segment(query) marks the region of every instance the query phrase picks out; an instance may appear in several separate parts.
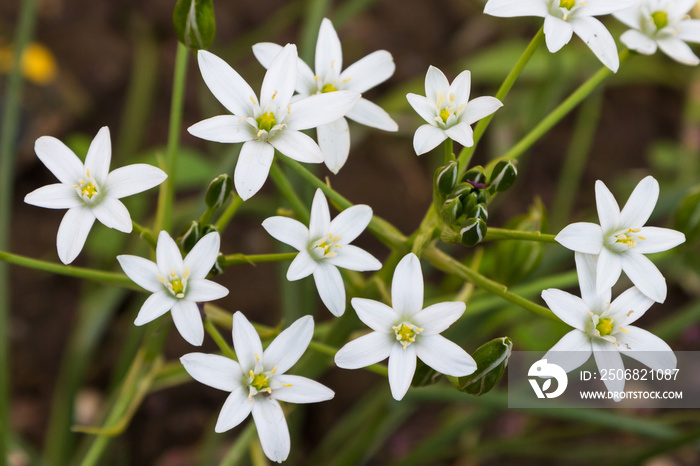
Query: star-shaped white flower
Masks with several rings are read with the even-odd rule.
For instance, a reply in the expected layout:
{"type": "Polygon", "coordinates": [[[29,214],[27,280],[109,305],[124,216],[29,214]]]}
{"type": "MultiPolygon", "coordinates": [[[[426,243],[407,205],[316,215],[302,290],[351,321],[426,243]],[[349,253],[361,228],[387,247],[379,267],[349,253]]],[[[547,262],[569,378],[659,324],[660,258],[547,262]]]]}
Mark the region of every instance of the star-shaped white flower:
{"type": "Polygon", "coordinates": [[[611,34],[599,20],[593,17],[609,14],[633,6],[636,0],[488,0],[483,12],[492,16],[505,17],[534,16],[545,18],[544,25],[545,40],[549,51],[553,53],[558,51],[571,40],[573,33],[577,34],[588,46],[603,64],[615,73],[619,67],[619,58],[615,42],[611,34]]]}
{"type": "Polygon", "coordinates": [[[667,287],[664,278],[654,264],[643,255],[668,250],[684,242],[685,238],[683,233],[670,229],[644,226],[653,211],[659,195],[659,184],[653,177],[649,176],[639,182],[621,212],[614,197],[602,181],[598,180],[595,185],[596,201],[600,225],[586,222],[573,223],[564,228],[554,239],[564,246],[574,251],[599,255],[597,275],[597,287],[600,292],[613,286],[617,281],[622,270],[640,291],[655,301],[661,303],[666,299],[667,287]]]}
{"type": "Polygon", "coordinates": [[[71,263],[81,251],[93,224],[96,219],[108,227],[127,233],[132,232],[132,222],[129,212],[119,199],[147,190],[160,184],[167,178],[165,172],[153,166],[145,164],[135,164],[119,168],[109,172],[111,157],[111,146],[109,128],[102,127],[91,143],[84,164],[80,160],[68,147],[56,138],[48,136],[39,137],[35,143],[35,152],[44,165],[53,173],[60,182],[39,188],[26,195],[24,201],[29,204],[50,209],[68,209],[59,227],[57,238],[57,249],[60,260],[65,264],[71,263]]]}
{"type": "Polygon", "coordinates": [[[407,99],[416,112],[428,123],[419,127],[414,134],[413,144],[416,154],[420,155],[431,150],[444,141],[448,137],[465,147],[473,147],[473,132],[471,125],[477,121],[493,113],[501,107],[502,103],[494,97],[479,97],[470,101],[471,76],[469,70],[462,71],[451,84],[440,69],[430,66],[426,75],[425,82],[426,97],[411,93],[407,94],[407,99]]]}
{"type": "Polygon", "coordinates": [[[700,19],[690,19],[688,14],[695,4],[697,0],[638,0],[633,7],[614,13],[615,17],[631,29],[622,34],[620,40],[630,49],[646,55],[651,55],[659,48],[666,54],[678,62],[689,65],[698,65],[700,60],[684,41],[689,42],[700,43],[700,19]]]}
{"type": "Polygon", "coordinates": [[[401,260],[397,266],[392,280],[392,307],[376,301],[354,297],[351,302],[359,318],[374,331],[350,342],[336,353],[335,362],[340,368],[355,369],[367,366],[389,358],[388,371],[389,384],[393,398],[401,401],[409,388],[415,372],[417,358],[438,372],[458,378],[472,373],[478,368],[473,358],[459,346],[439,334],[455,322],[465,312],[465,302],[448,302],[435,304],[423,309],[424,283],[419,259],[411,252],[401,260]]]}
{"type": "MultiPolygon", "coordinates": [[[[376,51],[364,57],[342,71],[342,50],[339,38],[330,20],[325,17],[321,24],[316,45],[315,62],[315,75],[307,64],[299,58],[296,88],[298,94],[293,100],[312,95],[344,90],[350,90],[363,93],[389,79],[394,73],[395,65],[391,54],[385,50],[376,51]]],[[[318,141],[324,156],[324,162],[333,173],[337,173],[345,163],[348,157],[350,148],[350,135],[347,121],[344,117],[317,127],[318,141]]],[[[346,117],[361,124],[387,131],[398,131],[398,125],[382,108],[363,98],[347,113],[346,117]]],[[[253,46],[253,51],[257,59],[265,68],[269,68],[273,60],[283,47],[273,43],[258,43],[253,46]]]]}
{"type": "Polygon", "coordinates": [[[231,392],[222,408],[215,427],[216,432],[224,432],[237,426],[252,413],[253,418],[264,453],[272,461],[281,462],[287,459],[290,451],[290,437],[287,424],[279,401],[294,403],[313,403],[333,399],[334,392],[320,383],[304,377],[285,374],[304,353],[312,338],[314,323],[311,316],[304,316],[278,335],[264,351],[259,337],[254,328],[241,312],[236,312],[233,317],[233,342],[238,362],[219,355],[196,353],[187,354],[180,359],[187,372],[197,381],[220,390],[231,392]]]}
{"type": "MultiPolygon", "coordinates": [[[[557,289],[547,289],[542,292],[542,297],[553,312],[564,322],[575,328],[557,342],[544,357],[547,361],[560,365],[567,372],[577,368],[586,362],[592,353],[599,369],[614,371],[625,368],[620,354],[625,354],[639,361],[654,370],[674,369],[676,365],[676,357],[671,348],[660,338],[645,330],[631,325],[645,313],[654,302],[634,287],[627,290],[611,302],[611,289],[608,287],[601,292],[596,285],[597,256],[576,252],[575,257],[581,293],[581,298],[557,289]]],[[[624,377],[605,379],[605,384],[610,392],[623,392],[625,382],[624,377]]]]}
{"type": "Polygon", "coordinates": [[[323,162],[323,154],[314,140],[300,131],[334,121],[346,114],[360,98],[360,94],[352,91],[342,91],[317,95],[291,102],[296,83],[298,57],[295,44],[287,44],[272,61],[263,81],[259,100],[248,84],[224,61],[210,52],[199,50],[198,60],[203,79],[213,94],[233,115],[222,115],[203,120],[187,129],[191,134],[202,139],[225,143],[243,143],[234,174],[234,184],[239,195],[244,201],[253,196],[264,184],[274,157],[274,149],[299,162],[318,163],[323,162]]]}
{"type": "Polygon", "coordinates": [[[203,343],[204,331],[200,312],[196,303],[216,300],[228,295],[228,289],[223,286],[205,278],[215,264],[220,248],[220,238],[217,232],[209,233],[199,240],[183,260],[182,256],[174,240],[163,230],[159,235],[156,250],[156,263],[138,256],[126,255],[116,256],[126,275],[138,285],[153,294],[144,302],[134,323],[137,327],[150,322],[170,311],[176,327],[184,339],[193,345],[199,346],[203,343]]]}
{"type": "Polygon", "coordinates": [[[345,210],[331,221],[328,203],[321,190],[317,189],[313,200],[309,224],[309,228],[300,222],[291,218],[279,216],[267,218],[262,224],[268,233],[276,239],[297,249],[299,253],[292,262],[287,272],[287,280],[294,281],[312,275],[323,304],[336,316],[344,314],[346,297],[343,280],[338,267],[356,271],[368,271],[380,269],[382,265],[377,259],[359,247],[349,244],[362,233],[372,219],[372,209],[366,205],[355,205],[345,210]]]}

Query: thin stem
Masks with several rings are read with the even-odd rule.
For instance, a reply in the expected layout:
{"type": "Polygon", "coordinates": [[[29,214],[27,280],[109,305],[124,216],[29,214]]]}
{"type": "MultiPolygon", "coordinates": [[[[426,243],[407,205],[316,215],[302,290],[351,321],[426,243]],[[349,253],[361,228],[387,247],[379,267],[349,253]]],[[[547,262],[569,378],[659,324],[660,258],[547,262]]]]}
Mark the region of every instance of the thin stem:
{"type": "Polygon", "coordinates": [[[251,264],[269,262],[276,262],[292,260],[297,256],[298,252],[294,252],[290,253],[282,253],[268,254],[252,255],[236,254],[226,255],[224,258],[224,262],[226,266],[237,264],[251,264]]]}
{"type": "Polygon", "coordinates": [[[234,193],[230,202],[215,224],[217,230],[221,233],[225,230],[231,220],[234,216],[237,211],[243,203],[243,201],[238,194],[234,193]]]}
{"type": "Polygon", "coordinates": [[[221,351],[222,351],[223,355],[234,360],[238,360],[236,356],[229,346],[226,341],[216,327],[213,320],[207,318],[204,322],[204,327],[207,332],[212,338],[221,351]]]}
{"type": "Polygon", "coordinates": [[[489,227],[484,241],[503,240],[520,240],[541,242],[556,243],[555,239],[555,235],[548,234],[544,234],[538,231],[523,231],[489,227]]]}
{"type": "Polygon", "coordinates": [[[135,232],[150,245],[152,249],[155,249],[157,244],[157,240],[150,229],[144,227],[132,220],[133,231],[135,232]]]}
{"type": "Polygon", "coordinates": [[[280,192],[290,205],[301,222],[307,224],[309,223],[309,210],[301,199],[296,193],[290,181],[276,163],[273,163],[270,170],[270,176],[280,192]]]}
{"type": "MultiPolygon", "coordinates": [[[[535,52],[544,41],[544,33],[542,27],[534,37],[505,79],[496,94],[496,98],[503,102],[522,71],[535,52]]],[[[463,148],[459,156],[459,178],[465,173],[472,157],[480,140],[489,124],[495,114],[492,114],[478,121],[474,131],[474,145],[468,148],[463,148]]]]}
{"type": "Polygon", "coordinates": [[[455,156],[453,150],[453,141],[450,137],[445,140],[444,147],[444,163],[446,164],[450,162],[455,159],[455,156]]]}

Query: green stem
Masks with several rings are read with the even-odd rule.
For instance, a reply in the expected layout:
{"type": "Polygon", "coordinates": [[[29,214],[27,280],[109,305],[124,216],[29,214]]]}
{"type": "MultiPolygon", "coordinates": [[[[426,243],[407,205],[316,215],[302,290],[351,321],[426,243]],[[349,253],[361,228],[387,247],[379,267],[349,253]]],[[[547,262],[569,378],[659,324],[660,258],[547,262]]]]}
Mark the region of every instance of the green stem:
{"type": "Polygon", "coordinates": [[[251,264],[269,262],[275,262],[292,260],[297,256],[298,252],[294,252],[290,253],[284,253],[268,254],[252,255],[236,254],[226,255],[224,258],[224,262],[226,266],[237,264],[251,264]]]}
{"type": "Polygon", "coordinates": [[[177,158],[182,119],[186,72],[189,52],[186,46],[178,42],[175,66],[175,70],[170,114],[169,131],[165,163],[168,177],[161,187],[155,231],[169,230],[171,226],[176,174],[177,158]]]}
{"type": "Polygon", "coordinates": [[[119,273],[109,272],[80,267],[70,266],[35,259],[0,251],[0,263],[5,262],[11,264],[66,276],[81,278],[103,283],[136,290],[142,290],[136,285],[125,275],[119,273]]]}
{"type": "Polygon", "coordinates": [[[450,137],[445,140],[444,149],[444,163],[447,164],[451,161],[455,159],[455,157],[453,151],[453,141],[450,137]]]}
{"type": "Polygon", "coordinates": [[[234,360],[237,360],[235,353],[231,349],[221,334],[216,327],[214,323],[211,319],[207,318],[204,322],[204,327],[207,332],[212,338],[216,344],[222,352],[224,356],[234,360]]]}
{"type": "Polygon", "coordinates": [[[556,243],[555,239],[555,235],[548,234],[544,234],[538,231],[523,231],[489,227],[484,241],[501,240],[520,240],[541,242],[556,243]]]}
{"type": "Polygon", "coordinates": [[[243,203],[243,201],[238,194],[234,193],[232,198],[230,202],[215,224],[217,229],[221,234],[225,230],[231,220],[237,211],[243,203]]]}
{"type": "MultiPolygon", "coordinates": [[[[602,67],[601,69],[578,88],[563,102],[551,112],[534,128],[504,155],[497,160],[515,159],[519,157],[555,125],[594,91],[598,85],[614,73],[607,67],[602,67]]],[[[631,56],[629,50],[625,49],[620,54],[620,62],[621,64],[631,56]]]]}
{"type": "MultiPolygon", "coordinates": [[[[334,357],[338,350],[338,349],[329,345],[322,343],[311,341],[309,345],[309,349],[329,356],[334,357]]],[[[386,366],[378,364],[373,364],[362,368],[372,372],[384,376],[388,376],[388,369],[386,366]]]]}
{"type": "Polygon", "coordinates": [[[270,170],[270,176],[280,192],[290,205],[301,222],[308,225],[310,219],[308,207],[304,203],[297,194],[289,180],[276,163],[273,163],[270,170]]]}
{"type": "Polygon", "coordinates": [[[153,233],[150,229],[144,227],[132,220],[133,231],[135,232],[151,246],[151,248],[155,249],[157,244],[157,240],[153,233]]]}
{"type": "MultiPolygon", "coordinates": [[[[520,74],[535,52],[544,41],[544,33],[542,27],[531,41],[503,82],[496,94],[496,98],[503,102],[520,74]]],[[[492,114],[478,121],[474,131],[474,145],[468,148],[463,148],[459,156],[459,177],[461,178],[466,171],[473,155],[479,142],[490,122],[495,114],[492,114]]]]}

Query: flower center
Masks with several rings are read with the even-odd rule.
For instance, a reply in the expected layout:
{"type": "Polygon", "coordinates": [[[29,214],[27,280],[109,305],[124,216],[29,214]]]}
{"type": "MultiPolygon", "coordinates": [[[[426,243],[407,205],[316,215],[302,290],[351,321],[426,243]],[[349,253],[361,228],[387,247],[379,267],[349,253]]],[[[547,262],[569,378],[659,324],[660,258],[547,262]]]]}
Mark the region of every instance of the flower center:
{"type": "Polygon", "coordinates": [[[272,112],[268,112],[261,115],[256,119],[259,129],[269,132],[277,124],[275,116],[272,112]]]}
{"type": "Polygon", "coordinates": [[[600,318],[595,328],[599,332],[600,336],[607,336],[611,334],[614,326],[614,322],[613,319],[607,318],[600,318]]]}
{"type": "Polygon", "coordinates": [[[321,93],[325,93],[334,92],[338,90],[333,84],[329,83],[328,83],[324,85],[321,90],[321,93]]]}
{"type": "Polygon", "coordinates": [[[628,230],[615,236],[615,243],[619,243],[627,246],[630,248],[636,247],[638,240],[645,240],[646,238],[637,234],[641,231],[639,228],[629,228],[628,230]]]}
{"type": "Polygon", "coordinates": [[[334,237],[332,233],[328,233],[328,238],[321,238],[314,247],[319,248],[323,251],[322,257],[326,258],[338,256],[335,248],[341,249],[343,247],[336,243],[343,238],[340,236],[335,236],[334,237]]]}
{"type": "Polygon", "coordinates": [[[400,325],[392,327],[395,332],[397,342],[398,340],[403,346],[404,351],[410,344],[415,342],[417,336],[425,330],[409,323],[403,322],[400,325]]]}
{"type": "Polygon", "coordinates": [[[653,13],[652,12],[651,17],[653,22],[657,30],[657,31],[662,29],[668,26],[668,17],[666,11],[657,11],[653,13]]]}
{"type": "Polygon", "coordinates": [[[443,122],[446,123],[447,123],[447,119],[448,119],[450,115],[450,111],[448,109],[444,109],[442,110],[441,110],[439,115],[443,122]]]}
{"type": "Polygon", "coordinates": [[[269,390],[269,378],[265,373],[254,374],[251,369],[249,376],[253,379],[249,384],[258,391],[269,390]]]}
{"type": "Polygon", "coordinates": [[[90,175],[90,171],[88,170],[86,171],[87,179],[79,179],[77,184],[73,186],[83,201],[90,203],[94,203],[99,197],[101,191],[98,184],[96,182],[90,175]]]}
{"type": "Polygon", "coordinates": [[[561,0],[560,3],[560,8],[564,8],[568,10],[571,10],[576,4],[576,0],[561,0]]]}
{"type": "Polygon", "coordinates": [[[183,275],[179,276],[174,269],[171,269],[169,276],[166,278],[159,274],[156,278],[177,298],[184,298],[188,279],[190,272],[189,268],[185,268],[183,275]]]}

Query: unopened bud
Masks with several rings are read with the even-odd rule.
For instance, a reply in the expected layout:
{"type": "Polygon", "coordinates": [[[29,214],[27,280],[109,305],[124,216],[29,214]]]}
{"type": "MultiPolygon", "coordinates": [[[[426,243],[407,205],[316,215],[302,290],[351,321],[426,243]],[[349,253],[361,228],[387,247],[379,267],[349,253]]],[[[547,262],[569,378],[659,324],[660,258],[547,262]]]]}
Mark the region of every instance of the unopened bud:
{"type": "Polygon", "coordinates": [[[491,180],[490,184],[495,188],[496,192],[501,192],[505,191],[511,187],[517,178],[517,170],[512,161],[501,161],[495,166],[491,176],[491,180]]]}
{"type": "Polygon", "coordinates": [[[458,163],[455,161],[451,161],[445,166],[438,168],[434,176],[434,184],[440,194],[447,196],[451,193],[457,183],[458,171],[458,163]]]}
{"type": "Polygon", "coordinates": [[[231,178],[228,174],[221,174],[212,180],[205,194],[205,202],[208,207],[212,209],[218,209],[226,202],[231,194],[233,186],[233,182],[231,178]]]}
{"type": "Polygon", "coordinates": [[[480,203],[475,206],[469,211],[468,216],[470,218],[478,218],[484,221],[488,221],[488,213],[485,204],[480,203]]]}
{"type": "Polygon", "coordinates": [[[506,368],[511,354],[513,343],[509,337],[501,337],[490,341],[481,346],[471,354],[477,364],[477,368],[475,372],[467,376],[459,378],[457,383],[455,384],[459,390],[477,396],[483,395],[492,389],[501,379],[506,368]]]}
{"type": "Polygon", "coordinates": [[[198,221],[192,221],[184,230],[178,241],[184,253],[188,253],[190,251],[203,235],[201,235],[201,230],[200,225],[198,221]]]}
{"type": "Polygon", "coordinates": [[[464,223],[460,231],[461,239],[461,243],[466,246],[473,247],[484,239],[487,231],[487,225],[481,218],[469,218],[464,223]]]}
{"type": "Polygon", "coordinates": [[[213,41],[215,34],[215,18],[212,0],[178,0],[174,9],[173,16],[173,22],[178,40],[192,50],[197,50],[207,48],[213,41]]]}
{"type": "Polygon", "coordinates": [[[446,200],[442,208],[442,213],[444,222],[448,224],[454,224],[457,220],[463,213],[463,208],[459,198],[451,198],[446,200]]]}
{"type": "Polygon", "coordinates": [[[475,188],[482,189],[486,187],[486,175],[484,170],[482,166],[475,166],[467,171],[464,175],[463,178],[464,181],[470,184],[475,188]]]}

